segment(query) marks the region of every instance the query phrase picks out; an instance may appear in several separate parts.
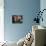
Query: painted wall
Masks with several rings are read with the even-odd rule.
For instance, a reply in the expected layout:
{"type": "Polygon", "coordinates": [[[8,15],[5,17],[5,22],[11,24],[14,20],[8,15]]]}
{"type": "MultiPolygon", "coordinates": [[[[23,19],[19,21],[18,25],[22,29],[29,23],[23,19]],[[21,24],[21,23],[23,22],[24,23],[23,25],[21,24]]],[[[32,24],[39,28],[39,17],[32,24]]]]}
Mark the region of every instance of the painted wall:
{"type": "Polygon", "coordinates": [[[34,17],[38,16],[34,13],[38,11],[39,11],[40,7],[40,0],[5,0],[4,3],[5,1],[4,12],[4,16],[5,22],[4,20],[5,24],[4,22],[5,26],[4,24],[5,28],[5,40],[10,41],[17,41],[21,38],[25,36],[30,30],[31,32],[32,24],[36,24],[33,22],[34,17]],[[11,20],[12,15],[23,15],[23,23],[21,24],[12,24],[12,18],[11,20]]]}
{"type": "MultiPolygon", "coordinates": [[[[44,20],[42,21],[44,22],[41,21],[40,25],[42,25],[46,27],[46,10],[44,11],[42,16],[44,20]]],[[[40,6],[40,8],[41,10],[46,9],[46,0],[41,0],[40,3],[41,1],[40,6]]]]}

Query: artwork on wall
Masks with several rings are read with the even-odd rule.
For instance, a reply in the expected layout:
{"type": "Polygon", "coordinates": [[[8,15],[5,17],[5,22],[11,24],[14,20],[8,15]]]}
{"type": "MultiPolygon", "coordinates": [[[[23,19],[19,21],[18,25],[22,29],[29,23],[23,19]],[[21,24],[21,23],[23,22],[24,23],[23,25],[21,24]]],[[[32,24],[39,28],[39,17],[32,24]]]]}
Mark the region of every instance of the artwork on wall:
{"type": "Polygon", "coordinates": [[[42,22],[44,21],[43,16],[44,11],[46,11],[46,9],[41,10],[43,11],[39,11],[37,15],[34,19],[34,20],[36,23],[40,23],[40,19],[42,22]]]}
{"type": "Polygon", "coordinates": [[[12,23],[23,23],[23,16],[21,15],[12,15],[12,23]]]}

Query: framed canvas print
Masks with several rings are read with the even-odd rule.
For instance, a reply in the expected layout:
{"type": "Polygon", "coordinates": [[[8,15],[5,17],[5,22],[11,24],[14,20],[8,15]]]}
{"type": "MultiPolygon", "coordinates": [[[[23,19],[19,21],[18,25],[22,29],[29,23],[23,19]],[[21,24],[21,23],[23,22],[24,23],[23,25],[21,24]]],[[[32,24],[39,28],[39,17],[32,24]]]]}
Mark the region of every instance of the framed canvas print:
{"type": "Polygon", "coordinates": [[[23,16],[21,15],[13,15],[12,18],[12,23],[23,23],[23,16]]]}

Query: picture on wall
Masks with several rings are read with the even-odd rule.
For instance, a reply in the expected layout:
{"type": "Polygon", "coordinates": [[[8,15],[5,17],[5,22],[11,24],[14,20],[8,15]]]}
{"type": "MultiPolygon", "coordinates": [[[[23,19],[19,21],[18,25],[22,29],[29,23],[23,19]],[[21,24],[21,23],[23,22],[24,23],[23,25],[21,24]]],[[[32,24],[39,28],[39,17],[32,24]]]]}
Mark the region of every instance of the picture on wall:
{"type": "Polygon", "coordinates": [[[23,16],[21,15],[13,15],[12,18],[12,23],[23,23],[23,16]]]}

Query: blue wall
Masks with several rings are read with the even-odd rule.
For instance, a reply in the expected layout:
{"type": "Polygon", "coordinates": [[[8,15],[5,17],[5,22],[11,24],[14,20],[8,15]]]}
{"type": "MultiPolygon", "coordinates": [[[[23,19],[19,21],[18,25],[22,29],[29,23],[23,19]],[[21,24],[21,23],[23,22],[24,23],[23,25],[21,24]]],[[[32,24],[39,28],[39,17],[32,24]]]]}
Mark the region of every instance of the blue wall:
{"type": "Polygon", "coordinates": [[[34,24],[33,21],[34,17],[36,17],[35,11],[36,12],[39,8],[40,10],[40,1],[38,0],[5,0],[4,3],[5,1],[5,5],[4,9],[5,7],[4,11],[5,23],[4,22],[5,26],[4,24],[5,28],[5,40],[12,41],[17,41],[21,38],[25,36],[31,29],[32,28],[32,24],[34,24]],[[23,23],[21,24],[12,24],[12,18],[11,20],[12,15],[23,15],[23,23]]]}
{"type": "MultiPolygon", "coordinates": [[[[42,18],[43,16],[43,21],[44,22],[40,21],[40,25],[45,26],[46,28],[46,10],[43,12],[42,18]]],[[[41,10],[46,9],[46,4],[46,0],[41,0],[40,3],[40,10],[43,11],[41,10]]]]}

